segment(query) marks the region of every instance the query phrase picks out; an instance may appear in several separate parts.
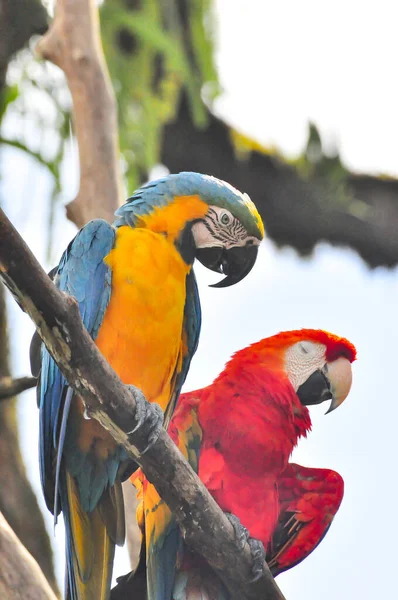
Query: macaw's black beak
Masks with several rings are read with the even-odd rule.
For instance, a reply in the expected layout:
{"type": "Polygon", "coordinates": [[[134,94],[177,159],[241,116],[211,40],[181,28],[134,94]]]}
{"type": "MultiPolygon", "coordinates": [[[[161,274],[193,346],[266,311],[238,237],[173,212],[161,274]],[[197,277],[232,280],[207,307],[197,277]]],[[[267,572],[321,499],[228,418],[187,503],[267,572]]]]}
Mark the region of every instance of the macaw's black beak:
{"type": "Polygon", "coordinates": [[[249,245],[240,247],[234,247],[227,249],[221,247],[199,248],[196,252],[196,258],[206,267],[218,273],[222,273],[227,276],[217,283],[210,286],[218,288],[227,287],[239,282],[251,271],[256,261],[258,250],[258,245],[249,245]]]}
{"type": "Polygon", "coordinates": [[[297,395],[301,403],[306,406],[319,404],[328,400],[333,400],[333,395],[327,373],[327,369],[322,369],[314,372],[297,390],[297,395]]]}

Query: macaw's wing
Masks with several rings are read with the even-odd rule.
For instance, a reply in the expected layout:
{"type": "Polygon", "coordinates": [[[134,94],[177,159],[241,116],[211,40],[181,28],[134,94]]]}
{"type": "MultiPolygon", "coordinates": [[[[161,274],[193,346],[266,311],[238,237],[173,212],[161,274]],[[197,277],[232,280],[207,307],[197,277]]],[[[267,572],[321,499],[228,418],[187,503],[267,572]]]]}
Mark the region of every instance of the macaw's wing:
{"type": "MultiPolygon", "coordinates": [[[[138,496],[141,500],[137,513],[137,518],[143,530],[145,542],[147,573],[147,600],[171,600],[177,566],[182,561],[183,546],[181,533],[173,515],[165,503],[160,497],[153,486],[145,478],[140,469],[130,478],[139,491],[138,496]]],[[[192,467],[197,473],[202,432],[197,417],[197,409],[198,399],[186,394],[181,397],[174,416],[169,427],[169,434],[192,467]]]]}
{"type": "MultiPolygon", "coordinates": [[[[59,289],[75,297],[78,302],[83,323],[91,336],[96,339],[111,294],[111,272],[103,260],[114,246],[115,230],[103,220],[94,220],[84,227],[69,245],[62,257],[54,278],[55,283],[59,289]]],[[[40,464],[41,480],[46,503],[50,511],[56,514],[60,511],[57,506],[59,470],[65,436],[66,424],[72,396],[65,379],[45,347],[37,342],[37,338],[33,341],[31,352],[33,369],[37,372],[39,368],[38,351],[41,351],[41,370],[38,388],[38,400],[40,411],[40,464]]]]}
{"type": "Polygon", "coordinates": [[[340,475],[334,471],[325,469],[306,468],[291,462],[278,479],[278,491],[280,506],[280,512],[277,526],[273,534],[272,545],[267,557],[267,562],[272,574],[276,576],[299,563],[311,553],[322,540],[326,534],[341,503],[344,491],[344,484],[340,475]]]}
{"type": "Polygon", "coordinates": [[[166,409],[165,416],[164,426],[167,427],[174,411],[180,393],[187,376],[192,358],[196,351],[198,345],[201,327],[201,311],[200,302],[196,279],[193,268],[186,277],[186,299],[184,311],[184,316],[182,336],[182,355],[176,369],[174,379],[173,392],[172,397],[166,409]]]}

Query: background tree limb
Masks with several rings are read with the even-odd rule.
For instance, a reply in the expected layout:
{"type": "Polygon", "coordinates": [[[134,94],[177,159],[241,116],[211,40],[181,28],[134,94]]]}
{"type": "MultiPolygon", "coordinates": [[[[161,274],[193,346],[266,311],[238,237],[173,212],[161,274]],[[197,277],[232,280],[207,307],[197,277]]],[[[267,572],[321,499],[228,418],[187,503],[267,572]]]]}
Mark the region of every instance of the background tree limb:
{"type": "Polygon", "coordinates": [[[75,132],[78,142],[80,165],[80,188],[77,198],[67,206],[67,217],[80,228],[95,216],[112,222],[114,212],[123,200],[123,190],[118,162],[119,156],[117,126],[117,111],[115,98],[103,54],[99,28],[98,12],[95,0],[57,0],[54,20],[48,32],[39,42],[37,49],[40,55],[58,66],[64,71],[72,97],[74,107],[73,116],[75,132]]]}
{"type": "MultiPolygon", "coordinates": [[[[43,516],[39,508],[36,496],[28,480],[19,445],[19,440],[16,403],[15,397],[7,402],[0,402],[0,511],[28,551],[37,561],[53,589],[58,592],[57,584],[55,579],[51,547],[50,542],[45,526],[43,516]]],[[[4,287],[0,282],[0,382],[4,378],[9,378],[10,373],[8,359],[9,353],[6,310],[4,292],[4,287]]],[[[3,564],[0,558],[1,573],[3,577],[3,564]]],[[[0,598],[8,598],[8,596],[0,594],[0,598]]]]}
{"type": "Polygon", "coordinates": [[[35,323],[42,338],[70,385],[84,399],[88,413],[91,417],[96,418],[141,466],[147,476],[175,514],[188,544],[206,559],[231,592],[232,597],[244,600],[284,600],[266,564],[263,577],[255,583],[250,583],[252,562],[250,550],[247,544],[242,552],[238,552],[233,527],[165,431],[161,430],[158,440],[143,456],[139,453],[147,446],[147,441],[140,431],[131,433],[137,424],[135,417],[135,398],[129,387],[124,386],[116,374],[103,357],[82,324],[76,300],[59,291],[51,281],[2,211],[0,211],[0,276],[19,304],[29,315],[35,323]]]}
{"type": "Polygon", "coordinates": [[[349,173],[344,167],[337,156],[330,158],[323,155],[321,141],[312,139],[310,134],[307,150],[317,144],[318,161],[314,164],[304,157],[300,164],[288,164],[281,156],[263,149],[250,140],[242,140],[243,148],[239,156],[237,136],[232,127],[208,111],[208,125],[200,130],[193,123],[187,100],[182,97],[177,118],[164,127],[161,161],[172,171],[194,170],[215,175],[228,181],[239,189],[248,193],[255,203],[265,223],[267,234],[276,244],[292,246],[303,255],[309,255],[317,243],[323,240],[335,245],[347,246],[356,251],[371,267],[396,265],[398,261],[398,181],[392,178],[385,178],[349,173]]]}
{"type": "MultiPolygon", "coordinates": [[[[34,591],[40,587],[35,581],[29,566],[24,566],[21,552],[28,556],[28,550],[37,561],[54,590],[58,592],[54,572],[51,546],[38,503],[28,479],[20,450],[16,406],[16,399],[11,397],[9,402],[0,404],[0,510],[6,518],[1,517],[0,565],[1,565],[0,598],[22,598],[22,581],[29,585],[33,598],[50,598],[49,593],[34,591]],[[17,540],[10,529],[10,525],[27,550],[20,551],[17,540]],[[21,572],[21,579],[18,580],[17,565],[21,572]],[[15,590],[12,597],[9,585],[15,590]]],[[[6,93],[5,78],[9,62],[15,53],[25,46],[33,35],[45,33],[47,26],[47,13],[39,0],[0,0],[0,99],[3,104],[6,93]]],[[[0,378],[10,378],[7,318],[3,284],[0,288],[0,378]]],[[[12,390],[8,389],[8,397],[15,395],[20,391],[18,386],[12,390]]],[[[35,571],[40,572],[36,564],[35,571]]],[[[44,581],[45,587],[49,585],[44,581]]],[[[33,562],[30,556],[29,561],[33,562]]]]}
{"type": "Polygon", "coordinates": [[[0,400],[5,400],[17,395],[36,386],[37,381],[36,378],[27,376],[14,379],[8,376],[9,377],[0,377],[0,400]]]}
{"type": "Polygon", "coordinates": [[[47,14],[44,7],[39,0],[0,0],[0,90],[3,88],[9,61],[14,54],[27,44],[32,35],[39,34],[43,34],[47,28],[47,14]]]}
{"type": "Polygon", "coordinates": [[[1,567],[0,588],[0,597],[5,600],[52,600],[56,600],[56,597],[39,567],[36,562],[21,543],[1,513],[0,514],[0,563],[1,567]]]}

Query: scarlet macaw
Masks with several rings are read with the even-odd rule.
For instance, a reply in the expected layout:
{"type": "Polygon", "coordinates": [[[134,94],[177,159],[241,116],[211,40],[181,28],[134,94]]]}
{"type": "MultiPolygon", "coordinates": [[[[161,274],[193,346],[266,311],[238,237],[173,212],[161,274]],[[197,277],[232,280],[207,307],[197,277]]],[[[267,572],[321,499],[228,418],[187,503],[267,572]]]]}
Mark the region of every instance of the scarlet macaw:
{"type": "MultiPolygon", "coordinates": [[[[116,213],[118,217],[113,227],[102,220],[91,221],[80,231],[64,253],[55,274],[55,285],[77,299],[84,324],[102,353],[126,384],[131,384],[141,389],[148,401],[158,403],[164,412],[166,424],[172,413],[198,342],[201,320],[199,296],[192,267],[195,257],[209,268],[227,276],[213,287],[233,285],[245,277],[254,265],[259,244],[265,234],[261,219],[250,198],[223,181],[196,173],[180,173],[149,183],[137,191],[116,213]]],[[[47,506],[56,517],[62,510],[66,528],[67,594],[74,600],[101,600],[109,597],[115,544],[124,544],[125,528],[121,483],[132,471],[125,452],[95,420],[87,419],[81,399],[74,395],[44,345],[41,351],[41,376],[38,392],[40,415],[40,458],[41,480],[47,506]]],[[[164,420],[155,408],[149,421],[154,437],[164,420]]],[[[39,346],[36,341],[31,350],[33,370],[40,369],[35,352],[39,346]]]]}
{"type": "MultiPolygon", "coordinates": [[[[345,339],[321,330],[304,329],[297,331],[284,332],[256,343],[236,353],[213,383],[206,388],[181,395],[169,429],[170,435],[222,509],[239,520],[244,529],[237,527],[237,533],[249,539],[255,559],[254,576],[260,576],[262,562],[265,558],[275,576],[303,560],[318,544],[326,533],[343,497],[343,480],[336,472],[325,469],[311,469],[287,462],[300,437],[305,436],[312,427],[308,407],[331,399],[329,412],[339,406],[347,396],[351,386],[351,363],[356,357],[355,347],[345,339]]],[[[131,478],[138,489],[141,500],[137,514],[145,539],[147,592],[147,600],[227,600],[230,596],[222,583],[201,558],[184,546],[174,516],[139,469],[131,478]]],[[[144,551],[135,577],[137,589],[141,591],[145,572],[144,551]]],[[[134,580],[129,576],[130,597],[143,597],[134,593],[134,580]]]]}

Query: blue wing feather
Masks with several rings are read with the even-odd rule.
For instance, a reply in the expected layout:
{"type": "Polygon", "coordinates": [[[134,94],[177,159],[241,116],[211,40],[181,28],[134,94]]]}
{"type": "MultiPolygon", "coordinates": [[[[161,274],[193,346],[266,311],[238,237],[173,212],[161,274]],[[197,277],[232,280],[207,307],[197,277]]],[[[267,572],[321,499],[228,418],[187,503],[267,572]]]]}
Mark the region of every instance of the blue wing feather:
{"type": "Polygon", "coordinates": [[[181,375],[181,379],[180,390],[188,374],[191,361],[196,351],[198,346],[201,328],[201,307],[197,283],[194,271],[192,268],[186,279],[186,300],[184,312],[184,325],[187,337],[188,355],[184,357],[181,375]]]}
{"type": "Polygon", "coordinates": [[[186,338],[186,353],[182,358],[182,367],[180,371],[176,373],[174,383],[173,394],[165,413],[165,428],[167,426],[176,406],[180,393],[189,371],[191,361],[197,349],[200,335],[201,325],[201,310],[199,294],[195,275],[192,268],[186,277],[186,299],[184,309],[184,314],[183,327],[186,338]]]}
{"type": "MultiPolygon", "coordinates": [[[[84,325],[92,337],[96,338],[110,298],[111,290],[111,271],[103,261],[113,247],[115,240],[115,230],[106,222],[98,219],[90,222],[76,236],[62,256],[55,278],[55,282],[58,288],[75,297],[78,302],[84,325]]],[[[42,349],[42,362],[40,388],[40,468],[42,485],[48,509],[53,512],[58,491],[53,482],[58,481],[60,461],[55,459],[62,451],[65,438],[65,424],[68,414],[68,407],[64,406],[67,387],[67,382],[43,344],[42,349]],[[57,471],[54,478],[54,468],[55,460],[57,465],[57,471]]]]}

